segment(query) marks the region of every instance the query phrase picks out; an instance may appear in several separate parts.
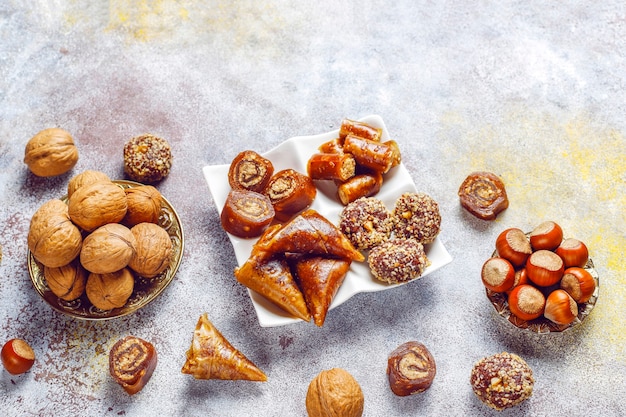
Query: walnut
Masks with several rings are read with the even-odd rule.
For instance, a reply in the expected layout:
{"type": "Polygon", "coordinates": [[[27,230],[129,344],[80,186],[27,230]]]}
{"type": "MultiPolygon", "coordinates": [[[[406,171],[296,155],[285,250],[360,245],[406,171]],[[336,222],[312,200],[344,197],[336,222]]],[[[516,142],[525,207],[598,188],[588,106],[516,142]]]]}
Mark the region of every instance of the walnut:
{"type": "Polygon", "coordinates": [[[35,258],[45,266],[52,267],[58,267],[66,265],[76,258],[81,249],[82,241],[82,236],[80,231],[71,221],[69,217],[67,205],[60,200],[50,200],[42,205],[35,213],[31,219],[27,240],[28,247],[35,258]]]}
{"type": "Polygon", "coordinates": [[[37,222],[43,218],[47,217],[52,214],[59,214],[67,216],[68,214],[68,208],[67,204],[62,201],[58,199],[49,200],[42,204],[32,217],[31,222],[37,222]]]}
{"type": "Polygon", "coordinates": [[[164,229],[157,225],[152,223],[141,223],[130,229],[136,240],[136,251],[134,255],[131,259],[128,266],[142,277],[151,278],[156,276],[165,270],[170,264],[173,244],[168,234],[164,229]]]}
{"type": "Polygon", "coordinates": [[[84,268],[76,261],[67,265],[55,268],[44,267],[44,278],[51,292],[63,300],[70,301],[77,299],[82,295],[85,289],[87,274],[84,268]]]}
{"type": "Polygon", "coordinates": [[[144,185],[126,189],[125,192],[127,197],[128,207],[126,215],[122,222],[124,224],[131,227],[143,222],[157,223],[161,212],[163,198],[159,191],[155,187],[148,185],[144,185]]]}
{"type": "Polygon", "coordinates": [[[119,308],[124,306],[132,294],[134,287],[134,277],[128,268],[125,268],[112,273],[100,274],[91,273],[88,277],[85,289],[87,297],[93,306],[101,310],[110,310],[114,308],[119,308]]]}
{"type": "Polygon", "coordinates": [[[111,223],[100,227],[90,234],[85,238],[80,253],[80,261],[84,268],[93,273],[97,273],[101,274],[114,272],[126,267],[135,253],[135,248],[137,244],[136,240],[129,228],[117,223],[111,223]]]}
{"type": "Polygon", "coordinates": [[[358,417],[362,416],[364,407],[364,397],[360,386],[350,373],[343,369],[339,368],[334,368],[319,373],[310,383],[306,397],[306,407],[309,417],[358,417]]]}
{"type": "Polygon", "coordinates": [[[109,176],[103,172],[91,170],[87,170],[82,172],[71,178],[68,184],[68,188],[67,192],[68,198],[79,188],[83,186],[91,184],[95,182],[102,181],[110,181],[109,176]]]}
{"type": "Polygon", "coordinates": [[[87,185],[83,186],[77,189],[68,200],[69,211],[69,215],[72,221],[81,228],[87,231],[92,231],[99,227],[108,223],[116,223],[122,220],[126,213],[127,209],[127,200],[126,195],[123,189],[111,181],[100,181],[87,185]]]}
{"type": "Polygon", "coordinates": [[[48,177],[60,175],[66,173],[74,167],[78,160],[78,151],[69,132],[59,128],[51,128],[40,131],[26,143],[24,161],[33,174],[42,177],[48,177]]]}

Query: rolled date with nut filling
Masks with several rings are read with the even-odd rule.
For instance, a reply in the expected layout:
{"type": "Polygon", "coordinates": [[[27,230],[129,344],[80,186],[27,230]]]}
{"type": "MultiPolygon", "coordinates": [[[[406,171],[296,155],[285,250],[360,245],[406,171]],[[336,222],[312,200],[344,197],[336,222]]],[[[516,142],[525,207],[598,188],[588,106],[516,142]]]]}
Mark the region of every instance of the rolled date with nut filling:
{"type": "Polygon", "coordinates": [[[128,336],[115,343],[111,349],[109,356],[109,366],[110,374],[114,379],[128,394],[132,395],[140,391],[150,379],[157,364],[157,353],[152,344],[144,340],[134,336],[128,336]]]}
{"type": "Polygon", "coordinates": [[[430,387],[436,374],[436,366],[434,358],[426,347],[421,343],[414,341],[410,341],[401,345],[391,352],[388,358],[388,365],[387,372],[391,390],[398,396],[406,396],[422,392],[430,387]]]}
{"type": "Polygon", "coordinates": [[[247,190],[231,190],[228,195],[221,213],[220,218],[222,226],[227,232],[239,237],[247,238],[260,236],[268,227],[275,217],[275,211],[270,200],[266,195],[247,190]]]}
{"type": "Polygon", "coordinates": [[[269,183],[265,192],[274,208],[277,220],[282,221],[287,221],[311,205],[316,195],[317,191],[315,186],[311,178],[293,169],[284,169],[274,174],[269,183]]]}
{"type": "Polygon", "coordinates": [[[246,150],[238,154],[233,160],[229,168],[228,177],[229,184],[232,189],[244,189],[261,193],[264,191],[274,172],[274,167],[270,161],[254,151],[250,150],[246,150]]]}

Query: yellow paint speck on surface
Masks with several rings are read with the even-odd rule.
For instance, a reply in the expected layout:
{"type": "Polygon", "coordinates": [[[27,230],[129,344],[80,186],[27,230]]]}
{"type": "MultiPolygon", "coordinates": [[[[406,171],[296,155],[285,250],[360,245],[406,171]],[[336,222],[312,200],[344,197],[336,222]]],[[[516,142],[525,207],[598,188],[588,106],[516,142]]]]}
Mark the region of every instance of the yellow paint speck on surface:
{"type": "Polygon", "coordinates": [[[181,21],[187,19],[188,15],[187,8],[181,3],[187,3],[186,1],[168,0],[143,0],[139,1],[123,0],[109,0],[109,23],[108,28],[111,30],[121,30],[126,31],[136,40],[145,42],[157,37],[168,37],[181,21]]]}

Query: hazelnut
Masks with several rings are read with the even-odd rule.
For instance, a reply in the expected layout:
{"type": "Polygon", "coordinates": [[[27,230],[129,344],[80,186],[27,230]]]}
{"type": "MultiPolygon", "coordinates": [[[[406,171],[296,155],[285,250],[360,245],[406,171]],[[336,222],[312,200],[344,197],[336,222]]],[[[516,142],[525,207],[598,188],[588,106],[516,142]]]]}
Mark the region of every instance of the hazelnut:
{"type": "Polygon", "coordinates": [[[526,321],[535,319],[541,316],[544,312],[545,304],[546,302],[545,297],[541,291],[532,285],[528,284],[521,284],[512,289],[508,295],[508,299],[507,299],[511,313],[520,319],[526,321]]]}
{"type": "Polygon", "coordinates": [[[496,240],[496,249],[498,256],[508,260],[514,267],[522,267],[532,252],[532,248],[528,239],[523,231],[518,228],[509,228],[499,234],[496,240]]]}
{"type": "Polygon", "coordinates": [[[35,361],[35,352],[25,340],[17,338],[14,338],[5,343],[2,347],[0,355],[3,366],[10,374],[15,375],[23,374],[24,373],[31,369],[35,361]]]}
{"type": "Polygon", "coordinates": [[[126,213],[127,209],[127,200],[126,195],[123,189],[111,181],[99,181],[88,185],[83,186],[77,189],[68,200],[68,212],[71,219],[77,226],[87,231],[92,231],[99,227],[108,223],[116,223],[122,220],[126,213]]]}
{"type": "Polygon", "coordinates": [[[364,407],[364,397],[360,386],[350,373],[343,369],[339,368],[334,368],[329,370],[325,370],[319,373],[310,383],[306,397],[306,407],[309,417],[333,417],[337,416],[348,417],[358,417],[362,416],[364,407]]]}
{"type": "Polygon", "coordinates": [[[69,264],[80,253],[82,242],[82,236],[80,231],[71,221],[68,215],[67,207],[61,200],[50,200],[42,205],[35,213],[31,219],[27,240],[29,249],[35,258],[44,265],[50,267],[58,267],[69,264]]]}
{"type": "Polygon", "coordinates": [[[129,269],[125,268],[112,273],[100,274],[91,273],[88,277],[85,289],[87,297],[93,306],[101,310],[110,310],[114,308],[119,308],[124,306],[132,294],[134,287],[134,278],[129,269]]]}
{"type": "Polygon", "coordinates": [[[512,264],[506,259],[498,257],[491,257],[483,265],[481,272],[481,278],[485,287],[494,292],[504,292],[511,289],[515,282],[515,274],[516,272],[512,264]]]}
{"type": "Polygon", "coordinates": [[[66,173],[74,167],[78,160],[78,151],[69,132],[59,128],[51,128],[40,131],[26,143],[24,161],[32,173],[41,177],[48,177],[60,175],[66,173]]]}
{"type": "Polygon", "coordinates": [[[129,262],[128,266],[138,274],[144,277],[149,278],[155,277],[166,269],[170,264],[173,244],[167,232],[162,228],[156,224],[144,222],[132,227],[131,231],[136,241],[135,252],[129,262]]]}
{"type": "Polygon", "coordinates": [[[56,268],[44,267],[44,278],[51,292],[63,300],[70,301],[77,299],[83,294],[86,282],[87,274],[84,268],[76,260],[69,264],[56,268]]]}
{"type": "Polygon", "coordinates": [[[67,192],[68,198],[79,188],[85,185],[88,185],[100,181],[110,181],[109,176],[103,172],[91,170],[87,170],[82,172],[71,178],[68,184],[68,188],[67,192]]]}
{"type": "Polygon", "coordinates": [[[530,281],[539,286],[546,287],[556,284],[560,281],[564,273],[564,264],[562,259],[556,254],[549,250],[537,250],[530,255],[526,263],[526,270],[530,281]]]}
{"type": "Polygon", "coordinates": [[[122,221],[126,226],[131,227],[143,222],[157,223],[161,213],[162,203],[162,195],[155,187],[148,185],[139,186],[125,189],[128,207],[126,215],[122,221]]]}
{"type": "Polygon", "coordinates": [[[583,268],[577,267],[571,267],[565,270],[563,277],[560,283],[560,288],[564,290],[578,303],[585,303],[592,297],[596,287],[596,282],[590,272],[583,268]]]}
{"type": "Polygon", "coordinates": [[[587,246],[582,241],[572,238],[566,238],[554,252],[563,259],[564,265],[565,268],[576,267],[584,268],[589,258],[589,254],[587,246]]]}
{"type": "Polygon", "coordinates": [[[558,289],[551,292],[546,299],[544,315],[548,320],[560,325],[568,325],[577,319],[578,311],[578,306],[575,300],[563,289],[558,289]]]}
{"type": "Polygon", "coordinates": [[[127,266],[130,260],[135,255],[135,248],[137,244],[136,239],[128,228],[120,224],[115,223],[111,223],[100,227],[90,234],[84,240],[80,255],[80,261],[84,268],[93,273],[103,274],[117,271],[127,266]]]}

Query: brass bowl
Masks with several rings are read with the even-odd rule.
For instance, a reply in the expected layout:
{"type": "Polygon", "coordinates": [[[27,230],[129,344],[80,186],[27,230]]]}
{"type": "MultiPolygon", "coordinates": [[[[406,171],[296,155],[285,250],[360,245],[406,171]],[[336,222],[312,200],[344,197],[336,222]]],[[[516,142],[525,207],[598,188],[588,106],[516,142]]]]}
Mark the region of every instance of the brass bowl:
{"type": "MultiPolygon", "coordinates": [[[[184,235],[181,222],[177,213],[169,201],[163,196],[161,212],[157,223],[167,231],[173,243],[171,263],[167,269],[155,277],[150,279],[140,276],[132,271],[135,278],[135,285],[132,295],[123,307],[110,310],[101,310],[94,307],[84,293],[80,298],[72,301],[66,301],[59,298],[51,292],[46,283],[43,273],[44,266],[35,259],[32,253],[28,250],[27,258],[29,274],[34,288],[43,299],[47,303],[55,310],[64,314],[78,319],[91,320],[104,320],[116,318],[131,314],[145,306],[154,300],[164,291],[174,278],[181,262],[184,248],[184,235]]],[[[112,181],[124,189],[144,185],[132,181],[122,180],[112,181]]],[[[67,195],[61,199],[67,202],[67,195]]]]}
{"type": "MultiPolygon", "coordinates": [[[[584,268],[592,275],[596,283],[596,287],[592,296],[587,302],[578,304],[578,316],[573,322],[567,325],[560,325],[553,322],[542,316],[536,319],[528,321],[520,319],[511,313],[507,299],[507,294],[496,292],[486,289],[486,294],[499,316],[517,328],[528,331],[540,334],[560,333],[568,330],[580,325],[591,312],[596,304],[599,294],[599,276],[594,266],[592,259],[590,257],[584,268]]],[[[498,252],[494,252],[492,257],[496,257],[498,252]]]]}

